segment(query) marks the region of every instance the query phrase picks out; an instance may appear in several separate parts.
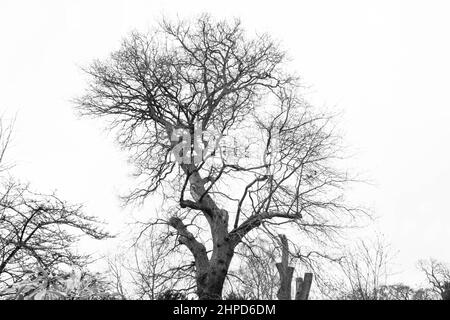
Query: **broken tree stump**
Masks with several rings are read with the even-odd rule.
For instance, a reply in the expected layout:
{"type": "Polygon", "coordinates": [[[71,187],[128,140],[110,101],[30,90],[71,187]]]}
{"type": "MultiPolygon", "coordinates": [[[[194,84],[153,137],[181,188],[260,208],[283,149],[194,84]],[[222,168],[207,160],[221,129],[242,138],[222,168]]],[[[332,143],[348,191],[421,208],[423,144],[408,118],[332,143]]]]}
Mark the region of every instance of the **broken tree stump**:
{"type": "Polygon", "coordinates": [[[304,278],[304,280],[301,276],[296,279],[296,291],[295,300],[308,300],[312,282],[313,277],[313,273],[305,273],[304,278]]]}
{"type": "Polygon", "coordinates": [[[281,263],[277,263],[276,266],[280,276],[280,287],[278,291],[277,296],[279,300],[291,300],[291,287],[292,279],[294,268],[289,266],[289,248],[287,239],[285,235],[279,235],[281,241],[282,247],[282,259],[281,263]]]}

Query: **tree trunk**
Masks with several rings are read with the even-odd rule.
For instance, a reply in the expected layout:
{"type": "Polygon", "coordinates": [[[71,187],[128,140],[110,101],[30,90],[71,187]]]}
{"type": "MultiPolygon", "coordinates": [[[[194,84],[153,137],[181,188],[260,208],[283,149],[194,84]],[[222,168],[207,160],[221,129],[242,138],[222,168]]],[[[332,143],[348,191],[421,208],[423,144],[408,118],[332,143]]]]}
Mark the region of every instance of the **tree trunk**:
{"type": "Polygon", "coordinates": [[[215,212],[214,218],[210,220],[213,245],[211,257],[208,257],[205,246],[196,239],[179,218],[173,216],[168,223],[178,231],[179,239],[180,243],[186,245],[193,255],[195,262],[196,274],[197,294],[200,300],[221,299],[223,286],[234,252],[235,247],[238,242],[231,239],[227,230],[227,220],[223,218],[223,214],[215,212]]]}
{"type": "Polygon", "coordinates": [[[308,300],[312,282],[313,277],[313,273],[305,273],[305,274],[304,278],[300,277],[299,276],[296,280],[296,294],[295,299],[298,300],[308,300]]]}
{"type": "Polygon", "coordinates": [[[226,276],[226,271],[221,271],[215,268],[211,267],[206,273],[202,273],[198,275],[197,280],[197,294],[200,300],[220,300],[222,297],[222,292],[223,286],[226,276]]]}
{"type": "Polygon", "coordinates": [[[291,300],[291,285],[294,268],[289,266],[289,245],[287,239],[285,235],[279,235],[281,241],[282,249],[282,262],[276,264],[276,266],[280,276],[280,287],[277,296],[279,300],[291,300]]]}
{"type": "Polygon", "coordinates": [[[441,295],[443,301],[444,300],[450,300],[450,282],[444,282],[444,283],[441,295]]]}
{"type": "Polygon", "coordinates": [[[192,165],[183,164],[182,167],[189,178],[191,198],[195,201],[181,199],[180,204],[182,208],[187,207],[196,210],[202,211],[210,227],[212,242],[212,253],[209,259],[205,246],[196,239],[194,235],[188,231],[186,226],[178,217],[172,217],[168,223],[178,231],[180,243],[186,245],[193,255],[195,260],[197,292],[199,299],[203,300],[212,299],[221,299],[223,287],[234,252],[236,246],[241,240],[242,236],[240,233],[231,235],[228,231],[228,213],[225,209],[220,209],[208,193],[205,187],[206,180],[201,177],[196,168],[192,165]]]}
{"type": "Polygon", "coordinates": [[[234,252],[234,246],[230,243],[224,243],[216,247],[209,262],[209,265],[206,270],[198,270],[197,275],[197,293],[200,300],[213,300],[222,299],[222,293],[223,287],[234,252]]]}

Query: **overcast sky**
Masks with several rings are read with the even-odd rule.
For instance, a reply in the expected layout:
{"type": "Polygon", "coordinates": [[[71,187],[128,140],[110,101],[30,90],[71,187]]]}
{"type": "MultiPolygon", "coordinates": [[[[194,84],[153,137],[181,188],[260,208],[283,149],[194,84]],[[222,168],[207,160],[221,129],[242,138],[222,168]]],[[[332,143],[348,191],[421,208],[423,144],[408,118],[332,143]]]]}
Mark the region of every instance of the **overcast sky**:
{"type": "Polygon", "coordinates": [[[32,183],[35,189],[42,191],[57,191],[64,199],[86,203],[86,210],[110,221],[112,228],[119,229],[127,213],[120,210],[117,195],[127,185],[130,168],[111,135],[102,130],[102,122],[77,118],[70,100],[83,92],[86,79],[80,69],[93,59],[104,57],[118,46],[122,37],[133,29],[146,30],[164,15],[186,17],[207,11],[217,18],[239,17],[249,32],[268,32],[282,41],[309,90],[308,98],[321,106],[343,111],[341,126],[346,135],[345,142],[356,155],[349,165],[373,181],[375,185],[354,190],[352,196],[371,208],[379,218],[378,226],[399,252],[397,261],[405,276],[413,275],[417,259],[431,257],[450,261],[450,217],[448,208],[450,172],[450,45],[448,33],[450,29],[450,3],[446,1],[203,1],[60,1],[0,1],[0,114],[11,117],[17,114],[13,145],[8,156],[15,161],[14,175],[32,183]]]}

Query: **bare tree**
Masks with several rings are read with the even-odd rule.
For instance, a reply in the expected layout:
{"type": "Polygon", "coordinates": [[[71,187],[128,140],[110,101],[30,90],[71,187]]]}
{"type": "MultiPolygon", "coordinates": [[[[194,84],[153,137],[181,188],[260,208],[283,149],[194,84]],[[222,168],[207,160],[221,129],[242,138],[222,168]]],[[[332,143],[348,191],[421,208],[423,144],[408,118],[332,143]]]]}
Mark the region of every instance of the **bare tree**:
{"type": "Polygon", "coordinates": [[[124,300],[126,300],[128,296],[127,287],[126,275],[126,271],[124,267],[124,260],[125,258],[123,254],[117,254],[111,257],[107,257],[106,259],[108,266],[108,270],[111,283],[120,297],[124,300]]]}
{"type": "Polygon", "coordinates": [[[166,234],[160,231],[162,230],[155,225],[150,225],[143,234],[141,232],[136,240],[122,252],[107,259],[109,270],[112,280],[116,287],[116,291],[124,296],[131,296],[136,299],[145,299],[156,300],[168,293],[184,295],[192,293],[193,285],[193,264],[188,260],[182,259],[182,253],[178,252],[178,247],[168,240],[166,234]],[[128,288],[129,294],[127,294],[125,288],[128,288]]]}
{"type": "Polygon", "coordinates": [[[343,213],[352,213],[343,196],[343,186],[351,179],[335,164],[340,157],[339,138],[334,132],[330,116],[317,112],[299,96],[298,78],[287,71],[285,54],[277,43],[265,34],[248,38],[239,22],[214,21],[206,14],[193,21],[174,23],[163,21],[155,32],[144,34],[135,32],[123,41],[122,46],[107,59],[94,62],[86,71],[91,78],[86,94],[75,101],[82,115],[107,118],[121,145],[130,152],[131,161],[136,165],[137,188],[127,197],[127,201],[142,200],[158,192],[163,195],[168,212],[166,218],[158,220],[171,226],[179,243],[188,249],[195,261],[197,293],[200,299],[216,299],[221,297],[224,282],[236,248],[249,234],[262,227],[292,226],[304,234],[325,242],[344,220],[343,213]],[[233,147],[222,146],[227,139],[233,140],[233,147]]]}
{"type": "Polygon", "coordinates": [[[256,300],[273,300],[277,298],[276,294],[280,284],[280,280],[275,266],[278,256],[273,244],[267,240],[258,238],[248,246],[243,246],[236,253],[239,257],[239,265],[236,270],[229,273],[230,287],[229,291],[236,296],[247,299],[256,300]]]}
{"type": "Polygon", "coordinates": [[[99,229],[96,219],[83,213],[81,206],[68,204],[54,195],[43,195],[30,191],[27,185],[16,183],[10,180],[1,185],[0,208],[0,283],[7,284],[20,280],[26,273],[34,270],[38,266],[49,271],[64,264],[69,265],[79,265],[86,262],[86,257],[75,253],[73,249],[73,245],[82,233],[96,239],[104,239],[108,235],[99,229]]]}
{"type": "Polygon", "coordinates": [[[137,289],[137,293],[140,298],[145,298],[153,300],[157,299],[169,291],[174,293],[179,292],[185,294],[191,292],[193,285],[193,263],[182,258],[182,254],[174,247],[173,242],[168,241],[167,236],[152,226],[152,228],[146,232],[146,236],[139,240],[134,246],[134,255],[131,262],[128,266],[128,270],[132,276],[134,285],[137,289]]]}
{"type": "Polygon", "coordinates": [[[440,262],[434,259],[427,260],[423,260],[419,261],[419,267],[422,272],[426,275],[428,281],[431,286],[431,290],[440,296],[442,300],[450,300],[450,270],[449,266],[442,262],[440,262]]]}
{"type": "MultiPolygon", "coordinates": [[[[51,272],[55,267],[65,264],[80,264],[86,261],[86,257],[75,253],[72,249],[75,242],[80,234],[86,234],[96,239],[103,239],[109,235],[101,230],[96,219],[83,213],[80,205],[72,205],[60,199],[55,194],[47,195],[32,192],[28,185],[16,181],[7,174],[0,176],[0,284],[8,285],[21,279],[28,273],[35,271],[37,266],[51,272]]],[[[11,165],[5,162],[5,156],[11,141],[13,122],[7,126],[0,118],[0,172],[7,173],[11,165]]]]}
{"type": "Polygon", "coordinates": [[[359,241],[357,245],[346,251],[340,262],[340,270],[343,276],[335,287],[338,293],[338,298],[342,299],[359,300],[376,300],[383,299],[382,295],[393,288],[387,287],[387,282],[390,271],[390,261],[392,257],[388,246],[385,241],[378,237],[373,241],[359,241]]]}

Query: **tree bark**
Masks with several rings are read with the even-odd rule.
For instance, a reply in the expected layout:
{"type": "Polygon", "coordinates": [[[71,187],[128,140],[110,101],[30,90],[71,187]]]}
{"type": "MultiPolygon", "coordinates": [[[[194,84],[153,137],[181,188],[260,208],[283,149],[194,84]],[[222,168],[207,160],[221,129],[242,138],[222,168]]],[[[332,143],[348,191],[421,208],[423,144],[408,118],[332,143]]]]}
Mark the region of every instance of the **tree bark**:
{"type": "Polygon", "coordinates": [[[210,227],[213,246],[210,259],[208,257],[204,245],[198,242],[182,223],[179,219],[174,223],[169,223],[179,232],[177,233],[184,239],[180,239],[189,249],[194,256],[196,264],[196,272],[197,292],[199,299],[221,299],[223,286],[234,252],[235,247],[237,242],[231,239],[228,230],[228,212],[218,207],[205,188],[206,181],[200,175],[196,167],[192,164],[181,164],[189,180],[191,197],[195,201],[184,200],[183,193],[180,203],[182,207],[189,207],[193,209],[202,211],[210,227]]]}
{"type": "Polygon", "coordinates": [[[277,296],[279,300],[291,300],[291,285],[294,268],[289,266],[289,247],[287,239],[285,235],[279,235],[282,246],[282,262],[276,264],[276,266],[280,276],[280,287],[277,296]]]}
{"type": "Polygon", "coordinates": [[[223,286],[234,252],[235,247],[238,241],[230,236],[228,230],[228,211],[220,209],[206,191],[204,186],[205,182],[191,165],[185,165],[184,168],[189,177],[189,181],[191,185],[190,193],[194,201],[182,200],[181,205],[202,211],[210,227],[213,246],[210,259],[208,257],[205,246],[196,239],[179,218],[175,217],[170,219],[169,224],[177,230],[180,243],[186,245],[193,255],[195,261],[196,273],[197,294],[200,300],[217,299],[221,299],[223,286]]]}
{"type": "Polygon", "coordinates": [[[301,276],[296,279],[296,294],[295,299],[298,300],[308,300],[311,286],[313,278],[313,274],[311,273],[305,273],[304,280],[301,276]]]}
{"type": "Polygon", "coordinates": [[[223,219],[223,213],[214,214],[211,224],[213,243],[213,250],[206,270],[201,270],[197,277],[197,287],[199,299],[203,300],[210,299],[222,299],[222,291],[224,282],[226,278],[231,261],[234,254],[235,243],[230,239],[227,228],[227,221],[223,219]]]}
{"type": "Polygon", "coordinates": [[[450,282],[444,282],[443,288],[441,294],[442,300],[450,300],[450,282]]]}
{"type": "Polygon", "coordinates": [[[216,300],[222,298],[222,293],[224,282],[226,278],[228,271],[229,266],[231,262],[233,256],[234,250],[230,245],[223,245],[223,249],[221,249],[218,255],[218,259],[211,260],[207,269],[205,270],[200,270],[197,273],[197,293],[200,300],[216,300]]]}

